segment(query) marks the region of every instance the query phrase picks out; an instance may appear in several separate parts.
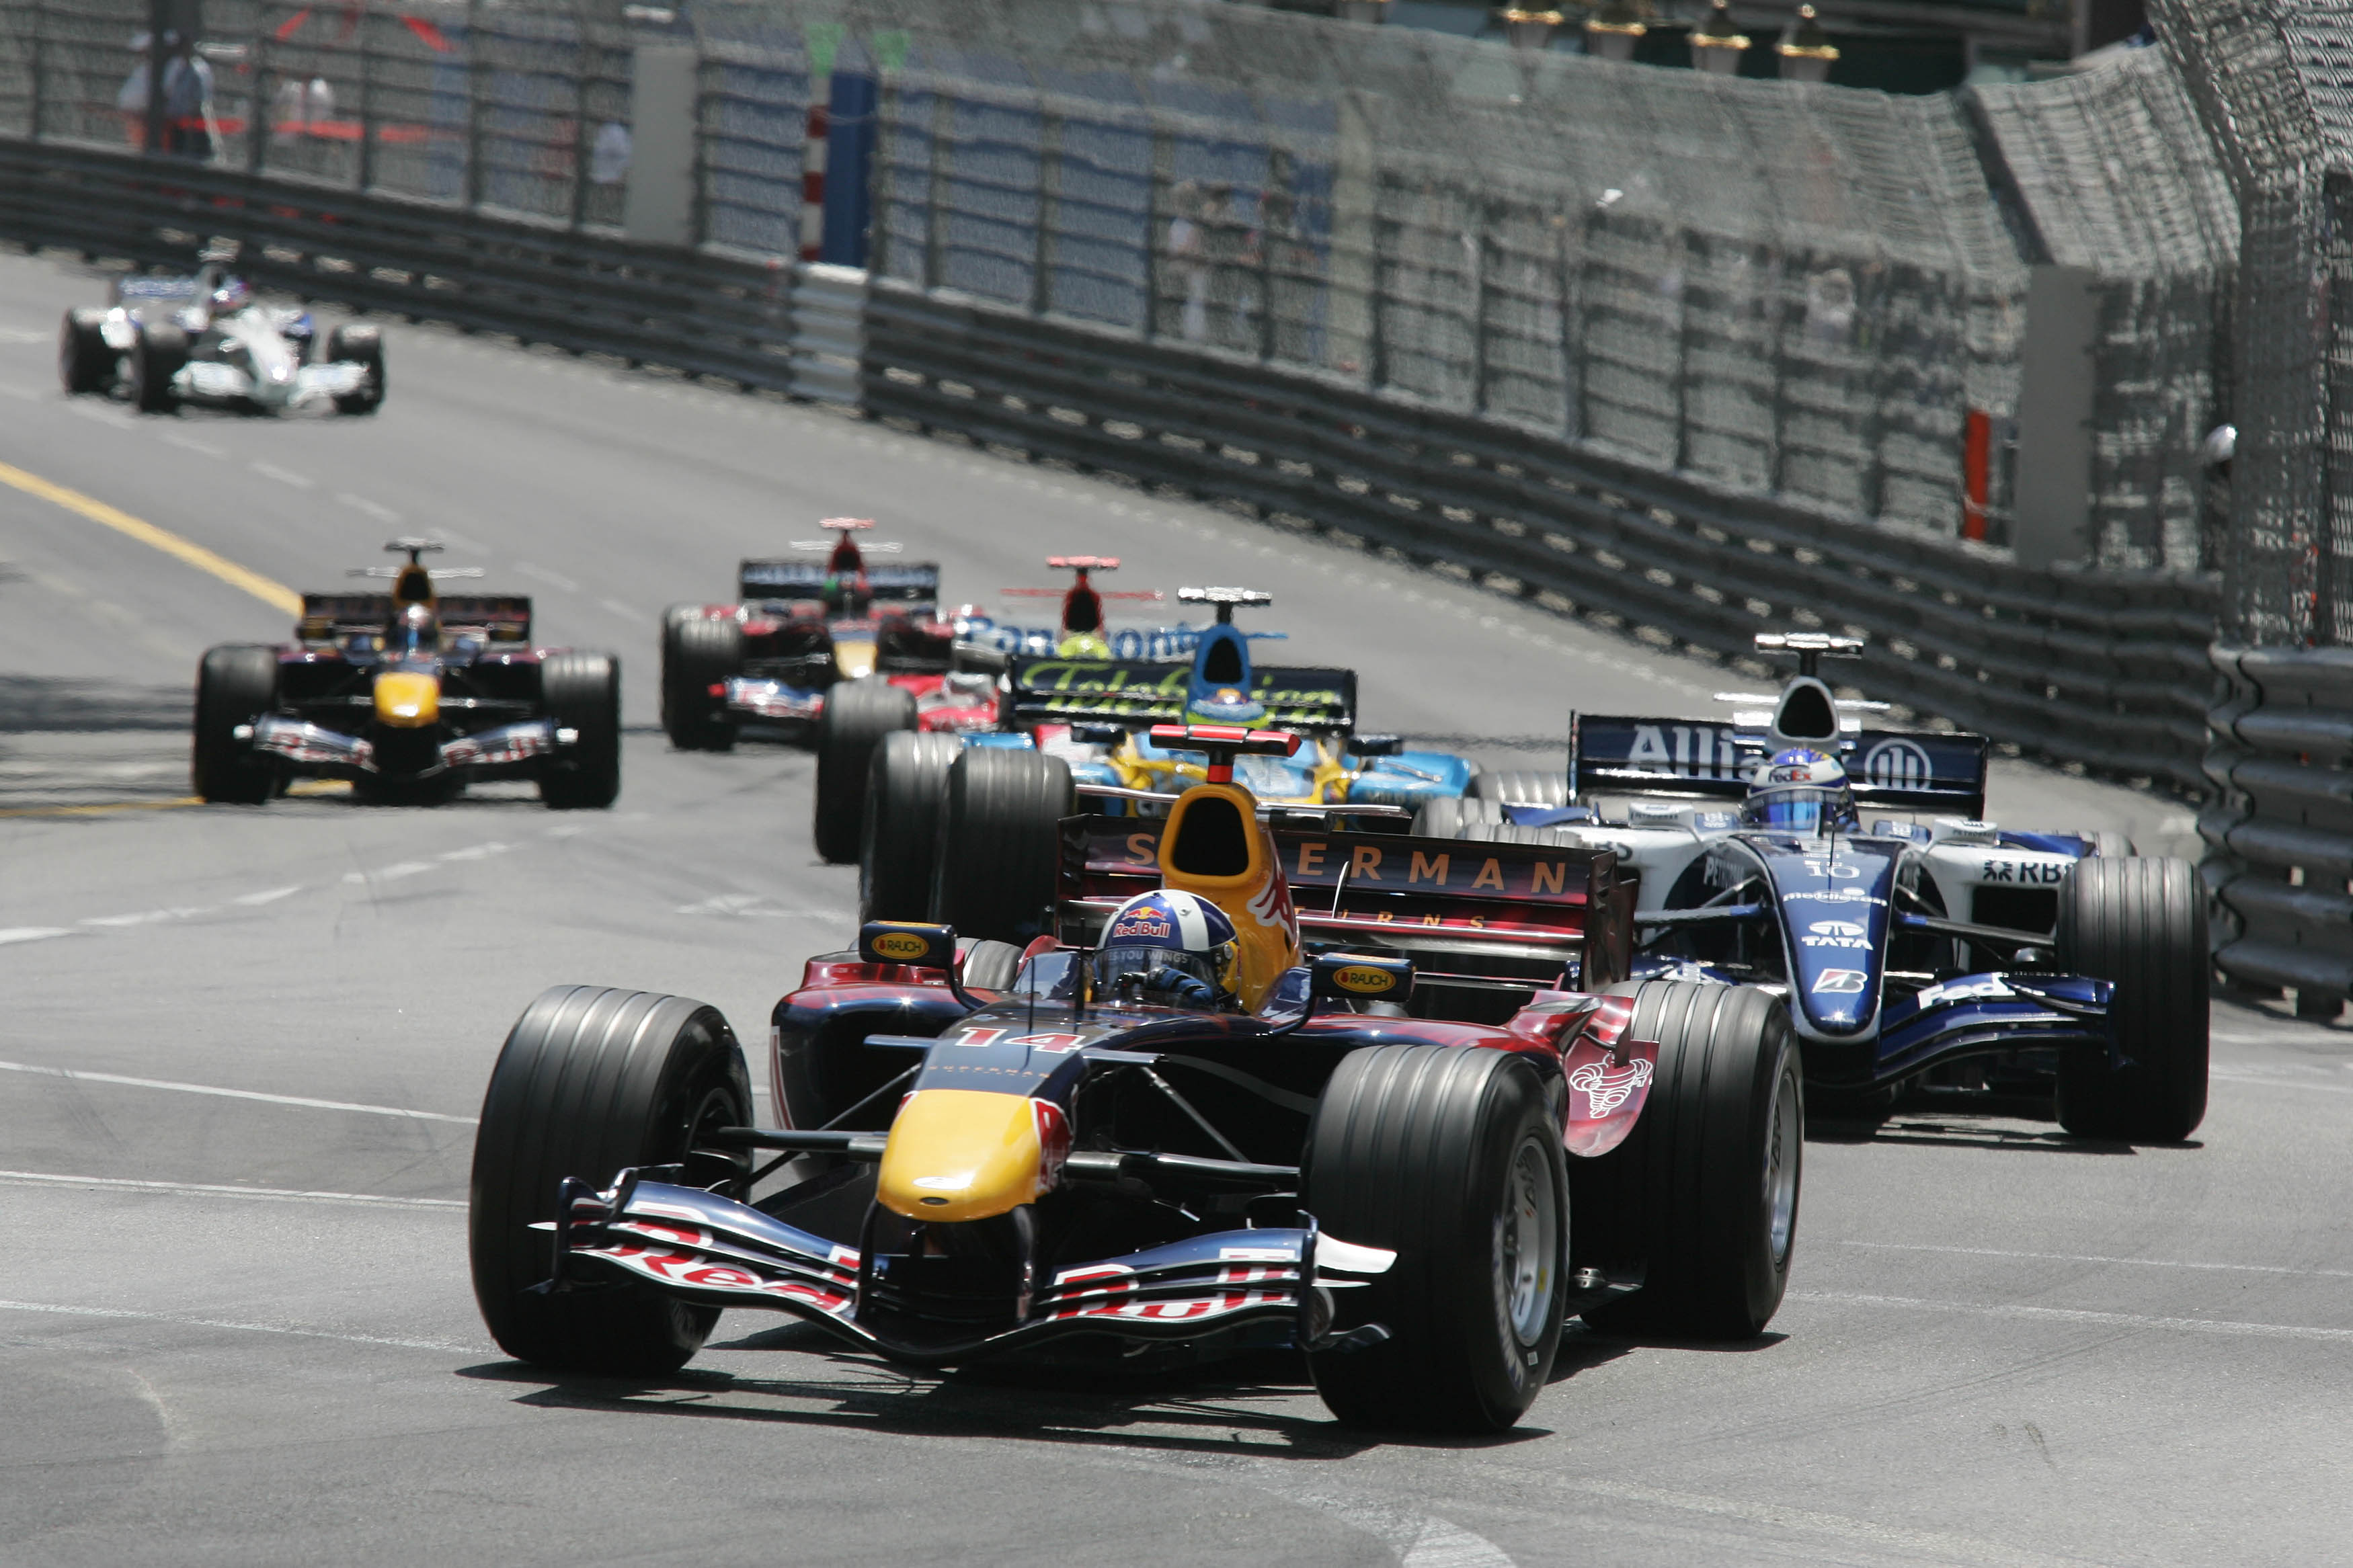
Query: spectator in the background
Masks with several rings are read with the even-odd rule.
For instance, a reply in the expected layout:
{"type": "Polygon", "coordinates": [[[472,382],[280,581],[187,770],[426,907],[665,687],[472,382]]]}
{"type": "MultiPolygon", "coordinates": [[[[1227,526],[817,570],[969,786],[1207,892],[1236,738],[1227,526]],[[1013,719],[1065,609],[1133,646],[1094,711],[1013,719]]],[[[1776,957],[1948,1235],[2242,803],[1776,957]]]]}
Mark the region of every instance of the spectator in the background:
{"type": "Polygon", "coordinates": [[[631,133],[628,126],[617,121],[607,121],[597,132],[591,147],[590,179],[596,185],[607,186],[621,184],[626,181],[633,152],[631,133]]]}
{"type": "Polygon", "coordinates": [[[1202,221],[1203,204],[1199,187],[1190,180],[1176,184],[1171,197],[1174,213],[1167,229],[1168,289],[1181,301],[1178,321],[1180,334],[1187,342],[1200,342],[1208,337],[1208,301],[1209,283],[1202,221]]]}
{"type": "Polygon", "coordinates": [[[169,155],[198,163],[209,162],[215,151],[214,79],[211,67],[196,51],[194,37],[167,32],[164,40],[170,54],[163,73],[162,92],[165,123],[164,151],[169,155]]]}
{"type": "Polygon", "coordinates": [[[116,109],[123,116],[126,140],[133,150],[144,150],[147,110],[150,92],[152,33],[141,32],[132,37],[130,47],[133,56],[133,64],[116,97],[116,109]]]}
{"type": "Polygon", "coordinates": [[[273,139],[283,145],[299,138],[320,134],[318,127],[334,118],[335,100],[332,86],[323,76],[305,79],[292,76],[281,83],[273,96],[273,139]]]}

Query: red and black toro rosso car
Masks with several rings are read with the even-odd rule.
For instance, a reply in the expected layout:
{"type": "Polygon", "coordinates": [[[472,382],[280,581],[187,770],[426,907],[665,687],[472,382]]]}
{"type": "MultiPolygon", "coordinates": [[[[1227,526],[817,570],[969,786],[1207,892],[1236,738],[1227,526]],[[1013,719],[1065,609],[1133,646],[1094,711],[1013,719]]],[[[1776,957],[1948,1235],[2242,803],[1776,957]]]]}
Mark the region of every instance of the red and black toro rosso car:
{"type": "MultiPolygon", "coordinates": [[[[934,563],[871,563],[853,536],[874,526],[871,520],[841,518],[822,522],[839,536],[835,542],[797,542],[796,550],[828,552],[824,563],[782,558],[743,560],[736,604],[673,606],[666,616],[662,647],[662,725],[676,747],[684,750],[728,750],[741,736],[755,734],[789,741],[825,736],[825,714],[836,687],[873,676],[871,700],[910,705],[924,715],[934,709],[970,711],[975,724],[994,721],[996,700],[994,671],[959,672],[954,624],[939,617],[939,567],[934,563]]],[[[867,545],[866,552],[896,552],[899,545],[867,545]]],[[[955,712],[937,716],[954,728],[955,712]]]]}
{"type": "Polygon", "coordinates": [[[1546,1382],[1567,1315],[1738,1338],[1759,1331],[1783,1298],[1798,1206],[1802,1110],[1799,1059],[1784,1010],[1766,991],[1656,982],[1624,989],[1629,890],[1609,851],[1352,832],[1342,812],[1268,815],[1231,776],[1236,753],[1288,752],[1294,736],[1198,724],[1155,737],[1210,757],[1209,778],[1145,817],[1069,816],[1070,800],[1031,800],[1063,850],[1053,930],[1026,946],[958,942],[946,926],[871,922],[853,949],[817,956],[775,1011],[770,1074],[778,1126],[755,1126],[743,1051],[718,1011],[685,998],[575,986],[549,990],[512,1027],[487,1090],[471,1182],[470,1258],[480,1310],[510,1354],[553,1367],[649,1374],[682,1364],[728,1307],[788,1311],[892,1361],[934,1366],[1008,1355],[1124,1363],[1250,1347],[1296,1347],[1331,1410],[1366,1426],[1480,1431],[1514,1425],[1546,1382]],[[1207,1009],[1158,1005],[1091,963],[1090,932],[1133,889],[1231,922],[1230,999],[1207,1009]]]}

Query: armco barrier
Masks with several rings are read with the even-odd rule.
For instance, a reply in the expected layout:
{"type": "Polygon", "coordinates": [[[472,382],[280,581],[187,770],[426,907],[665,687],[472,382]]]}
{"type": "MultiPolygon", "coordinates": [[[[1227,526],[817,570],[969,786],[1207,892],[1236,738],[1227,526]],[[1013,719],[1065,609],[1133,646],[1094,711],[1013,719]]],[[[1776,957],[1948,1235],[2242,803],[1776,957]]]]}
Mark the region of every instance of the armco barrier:
{"type": "Polygon", "coordinates": [[[2211,848],[2202,868],[2216,901],[2217,963],[2226,975],[2250,988],[2296,990],[2298,1012],[2306,1016],[2334,1019],[2353,990],[2353,650],[2215,647],[2211,657],[2228,682],[2229,693],[2210,716],[2212,746],[2205,768],[2219,795],[2200,817],[2200,829],[2211,848]]]}
{"type": "Polygon", "coordinates": [[[1178,349],[878,280],[870,294],[863,403],[870,413],[1186,491],[1399,552],[1417,561],[1721,655],[1746,654],[1757,631],[1820,626],[1871,639],[1853,682],[1872,694],[2054,757],[2201,790],[2204,717],[2216,686],[2206,655],[2215,615],[2211,583],[2177,576],[2027,571],[1980,550],[1706,486],[1562,440],[1195,349],[1178,349]]]}
{"type": "Polygon", "coordinates": [[[207,238],[227,238],[239,245],[238,270],[259,285],[365,310],[397,313],[838,402],[855,400],[862,275],[706,246],[692,251],[643,245],[532,220],[140,159],[119,153],[0,137],[0,237],[145,265],[186,267],[207,238]]]}
{"type": "Polygon", "coordinates": [[[1820,625],[1872,639],[1855,682],[1874,695],[2060,759],[2196,789],[2215,676],[2205,657],[2215,613],[2210,583],[2158,574],[2025,571],[1987,551],[1666,474],[1594,447],[1192,348],[1169,348],[987,305],[712,247],[672,250],[503,216],[145,161],[119,153],[0,138],[0,237],[144,264],[185,266],[208,236],[238,241],[241,268],[261,284],[314,298],[820,397],[860,401],[871,412],[1246,507],[1256,514],[1348,536],[1633,630],[1726,656],[1746,653],[1756,630],[1820,625]]]}

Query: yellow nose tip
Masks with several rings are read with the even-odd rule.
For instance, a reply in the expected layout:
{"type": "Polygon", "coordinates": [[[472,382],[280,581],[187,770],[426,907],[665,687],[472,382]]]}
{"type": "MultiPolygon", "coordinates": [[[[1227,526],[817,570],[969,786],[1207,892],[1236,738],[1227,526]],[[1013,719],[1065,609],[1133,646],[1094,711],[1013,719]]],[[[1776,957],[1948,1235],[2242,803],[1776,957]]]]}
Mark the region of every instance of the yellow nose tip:
{"type": "Polygon", "coordinates": [[[438,721],[438,679],[431,675],[397,671],[377,675],[374,687],[374,708],[378,721],[391,727],[419,728],[438,721]]]}
{"type": "Polygon", "coordinates": [[[877,1198],[886,1208],[911,1218],[946,1222],[979,1219],[1008,1212],[1038,1197],[1042,1184],[1042,1147],[1029,1098],[1018,1094],[937,1089],[919,1090],[910,1097],[892,1125],[878,1174],[877,1198]]]}
{"type": "Polygon", "coordinates": [[[875,643],[865,641],[837,641],[833,646],[838,677],[844,679],[855,679],[871,675],[876,668],[877,653],[875,643]]]}

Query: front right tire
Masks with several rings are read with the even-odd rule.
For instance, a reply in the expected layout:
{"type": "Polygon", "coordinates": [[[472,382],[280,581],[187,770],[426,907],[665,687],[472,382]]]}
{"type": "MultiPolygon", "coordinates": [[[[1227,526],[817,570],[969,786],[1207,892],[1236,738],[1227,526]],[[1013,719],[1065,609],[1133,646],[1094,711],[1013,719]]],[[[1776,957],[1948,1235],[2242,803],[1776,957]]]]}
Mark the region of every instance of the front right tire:
{"type": "Polygon", "coordinates": [[[279,778],[274,760],[235,733],[239,727],[250,726],[275,706],[280,666],[276,648],[259,645],[227,645],[208,649],[200,663],[195,693],[191,778],[193,792],[207,803],[261,805],[271,799],[279,778]]]}
{"type": "Polygon", "coordinates": [[[2067,972],[2110,981],[2115,986],[2110,1016],[2119,1062],[2099,1049],[2070,1051],[2060,1062],[2055,1110],[2063,1128],[2081,1137],[2168,1143],[2185,1139],[2201,1122],[2207,1102],[2210,1048],[2210,957],[2207,908],[2196,868],[2183,859],[2154,857],[2110,858],[2105,854],[2079,860],[2061,890],[2056,934],[2059,965],[2067,972]]]}
{"type": "Polygon", "coordinates": [[[482,1107],[471,1174],[469,1239],[472,1282],[481,1317],[499,1345],[516,1359],[558,1369],[619,1374],[660,1374],[684,1364],[718,1320],[719,1309],[681,1302],[633,1279],[609,1279],[605,1269],[562,1291],[535,1292],[551,1272],[551,1234],[529,1227],[554,1219],[558,1184],[568,1175],[604,1188],[625,1167],[683,1163],[682,1184],[712,1187],[739,1197],[740,1165],[697,1151],[700,1135],[714,1127],[749,1125],[752,1100],[743,1052],[718,1010],[688,998],[593,987],[558,986],[543,993],[516,1022],[498,1058],[482,1107]]]}
{"type": "Polygon", "coordinates": [[[744,641],[742,624],[731,618],[709,618],[695,611],[673,611],[665,619],[660,682],[662,727],[675,748],[683,751],[729,751],[736,741],[737,726],[727,715],[723,698],[713,695],[712,689],[744,672],[744,641]]]}

